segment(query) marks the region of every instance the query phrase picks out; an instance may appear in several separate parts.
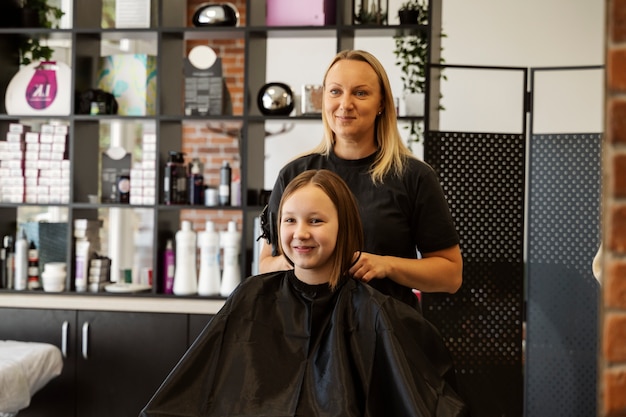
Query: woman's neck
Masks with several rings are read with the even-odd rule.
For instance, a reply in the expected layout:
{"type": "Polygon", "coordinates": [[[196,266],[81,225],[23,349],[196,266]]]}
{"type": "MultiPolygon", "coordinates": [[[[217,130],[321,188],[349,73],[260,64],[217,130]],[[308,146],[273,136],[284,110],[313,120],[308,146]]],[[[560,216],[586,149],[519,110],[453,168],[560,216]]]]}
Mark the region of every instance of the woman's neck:
{"type": "Polygon", "coordinates": [[[362,159],[371,155],[377,151],[377,147],[373,139],[370,141],[356,141],[336,138],[333,151],[340,159],[353,160],[362,159]]]}

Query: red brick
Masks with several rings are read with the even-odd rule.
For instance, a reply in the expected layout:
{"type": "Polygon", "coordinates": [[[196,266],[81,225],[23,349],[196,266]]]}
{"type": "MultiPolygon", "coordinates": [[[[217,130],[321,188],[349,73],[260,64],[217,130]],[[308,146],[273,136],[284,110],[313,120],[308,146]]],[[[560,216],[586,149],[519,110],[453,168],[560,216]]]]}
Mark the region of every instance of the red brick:
{"type": "Polygon", "coordinates": [[[607,308],[620,309],[626,310],[626,262],[614,261],[607,260],[606,263],[606,267],[603,273],[603,281],[604,303],[607,308]]]}
{"type": "Polygon", "coordinates": [[[609,209],[610,215],[608,231],[609,233],[608,240],[609,238],[608,250],[611,251],[616,252],[623,255],[626,254],[626,205],[620,205],[614,204],[609,209]]]}
{"type": "Polygon", "coordinates": [[[616,48],[608,50],[607,54],[607,83],[609,91],[616,92],[626,92],[626,49],[619,49],[616,48]]]}
{"type": "MultiPolygon", "coordinates": [[[[609,139],[614,143],[626,143],[626,100],[619,100],[615,99],[610,101],[608,105],[608,127],[609,139]]],[[[626,72],[626,67],[624,67],[622,71],[626,72]]]]}
{"type": "Polygon", "coordinates": [[[626,0],[613,0],[612,5],[611,11],[612,11],[609,25],[610,27],[610,34],[613,42],[618,43],[626,41],[626,0]]]}
{"type": "MultiPolygon", "coordinates": [[[[615,198],[622,198],[626,197],[626,154],[616,154],[613,159],[613,185],[614,183],[613,196],[615,198]]],[[[626,134],[626,130],[624,133],[626,134]]]]}
{"type": "Polygon", "coordinates": [[[610,369],[604,371],[603,380],[603,415],[607,417],[622,417],[626,416],[626,394],[626,373],[626,369],[610,369]]]}
{"type": "Polygon", "coordinates": [[[605,360],[611,363],[615,363],[626,362],[626,313],[609,313],[605,315],[603,338],[603,352],[605,356],[605,360]]]}

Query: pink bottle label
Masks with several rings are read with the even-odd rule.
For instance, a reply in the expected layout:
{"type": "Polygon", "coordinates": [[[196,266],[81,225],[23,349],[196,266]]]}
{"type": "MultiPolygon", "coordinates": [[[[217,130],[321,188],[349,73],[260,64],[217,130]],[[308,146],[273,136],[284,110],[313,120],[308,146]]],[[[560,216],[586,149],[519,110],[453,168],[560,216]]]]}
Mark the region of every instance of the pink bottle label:
{"type": "Polygon", "coordinates": [[[41,110],[50,107],[53,103],[57,94],[57,82],[54,62],[43,62],[38,66],[36,67],[35,72],[30,81],[26,90],[26,101],[32,108],[41,110]]]}

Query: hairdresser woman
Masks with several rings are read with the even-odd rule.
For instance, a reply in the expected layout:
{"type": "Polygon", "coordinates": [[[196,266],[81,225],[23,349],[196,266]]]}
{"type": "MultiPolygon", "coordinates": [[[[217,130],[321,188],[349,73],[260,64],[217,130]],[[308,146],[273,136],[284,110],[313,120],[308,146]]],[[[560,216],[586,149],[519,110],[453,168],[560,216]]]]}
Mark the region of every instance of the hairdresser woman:
{"type": "MultiPolygon", "coordinates": [[[[368,283],[382,292],[418,308],[418,301],[411,288],[426,292],[456,292],[462,284],[462,260],[458,235],[436,174],[430,166],[414,157],[401,140],[388,76],[377,58],[365,51],[351,50],[338,53],[329,66],[323,79],[323,112],[324,138],[315,149],[291,161],[281,169],[271,195],[268,209],[274,220],[283,191],[291,179],[307,169],[326,169],[336,172],[344,179],[357,198],[364,226],[365,244],[363,251],[350,271],[354,278],[368,283]]],[[[260,255],[260,271],[267,272],[292,268],[286,259],[266,242],[260,255]]]]}

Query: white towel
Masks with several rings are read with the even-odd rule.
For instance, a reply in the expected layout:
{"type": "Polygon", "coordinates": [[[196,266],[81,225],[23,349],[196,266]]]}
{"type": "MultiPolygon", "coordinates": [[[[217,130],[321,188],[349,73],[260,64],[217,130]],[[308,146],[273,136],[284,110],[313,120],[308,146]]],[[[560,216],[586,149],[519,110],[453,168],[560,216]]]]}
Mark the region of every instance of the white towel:
{"type": "Polygon", "coordinates": [[[56,346],[45,343],[10,341],[0,341],[0,413],[14,413],[28,406],[33,395],[53,378],[60,374],[63,366],[63,362],[60,350],[56,346]]]}

